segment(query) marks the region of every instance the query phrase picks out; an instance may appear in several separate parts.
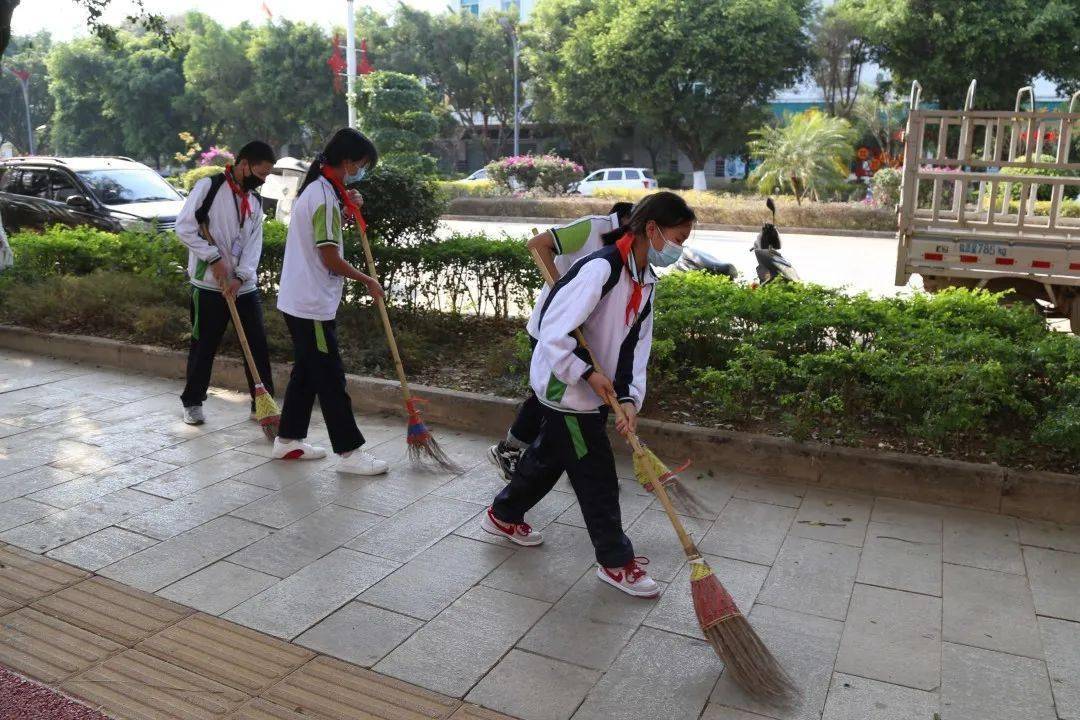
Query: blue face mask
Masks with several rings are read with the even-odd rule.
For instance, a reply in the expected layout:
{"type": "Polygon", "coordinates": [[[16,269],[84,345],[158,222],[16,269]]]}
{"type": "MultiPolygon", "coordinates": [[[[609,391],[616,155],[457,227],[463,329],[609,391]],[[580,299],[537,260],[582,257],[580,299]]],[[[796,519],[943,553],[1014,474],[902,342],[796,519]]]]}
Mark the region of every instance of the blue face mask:
{"type": "Polygon", "coordinates": [[[653,266],[660,267],[667,267],[677,262],[681,257],[683,250],[682,246],[680,246],[667,240],[662,231],[658,229],[664,242],[664,248],[658,251],[652,247],[651,242],[648,249],[648,260],[653,266]]]}
{"type": "Polygon", "coordinates": [[[362,166],[353,174],[346,175],[345,180],[345,185],[352,185],[361,182],[367,174],[367,166],[362,166]]]}

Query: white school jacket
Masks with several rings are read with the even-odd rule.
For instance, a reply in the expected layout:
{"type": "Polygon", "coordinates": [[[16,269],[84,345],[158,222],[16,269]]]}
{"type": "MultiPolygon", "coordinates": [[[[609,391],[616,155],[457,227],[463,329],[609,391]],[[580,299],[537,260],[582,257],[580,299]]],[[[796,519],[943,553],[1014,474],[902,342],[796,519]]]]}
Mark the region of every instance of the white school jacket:
{"type": "Polygon", "coordinates": [[[629,241],[619,241],[580,260],[557,282],[539,313],[537,343],[530,366],[530,383],[540,402],[555,410],[573,413],[596,413],[605,403],[592,389],[586,379],[594,369],[585,350],[579,346],[572,333],[579,326],[599,365],[612,381],[620,402],[633,402],[638,409],[642,407],[646,389],[646,367],[651,349],[653,325],[653,296],[657,278],[649,265],[639,275],[629,241]],[[635,313],[631,301],[635,284],[641,284],[640,302],[635,313]]]}
{"type": "Polygon", "coordinates": [[[210,190],[212,178],[199,179],[186,201],[177,219],[176,233],[189,250],[188,274],[193,285],[201,289],[220,292],[220,287],[214,278],[210,264],[220,258],[224,259],[242,284],[239,294],[249,293],[256,289],[257,271],[263,244],[263,214],[259,197],[255,192],[249,192],[248,197],[252,212],[240,226],[240,201],[225,182],[219,189],[210,208],[208,223],[211,235],[220,247],[215,247],[200,235],[196,214],[210,190]]]}

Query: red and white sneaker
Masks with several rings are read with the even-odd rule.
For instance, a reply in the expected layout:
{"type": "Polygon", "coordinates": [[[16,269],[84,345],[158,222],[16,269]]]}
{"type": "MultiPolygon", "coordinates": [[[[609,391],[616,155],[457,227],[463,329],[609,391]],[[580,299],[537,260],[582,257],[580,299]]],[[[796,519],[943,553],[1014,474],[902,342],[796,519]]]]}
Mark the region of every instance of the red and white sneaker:
{"type": "Polygon", "coordinates": [[[648,565],[648,559],[643,557],[636,557],[622,568],[608,568],[597,565],[597,576],[603,581],[632,596],[646,598],[653,598],[660,594],[661,588],[646,572],[641,565],[648,565]]]}
{"type": "Polygon", "coordinates": [[[278,436],[274,442],[272,453],[272,459],[299,460],[309,460],[326,458],[327,453],[324,448],[313,446],[300,440],[284,440],[278,436]]]}
{"type": "Polygon", "coordinates": [[[516,544],[523,546],[535,546],[540,544],[544,541],[541,533],[532,530],[528,523],[506,523],[496,519],[490,506],[481,518],[481,528],[490,534],[503,537],[516,544]]]}

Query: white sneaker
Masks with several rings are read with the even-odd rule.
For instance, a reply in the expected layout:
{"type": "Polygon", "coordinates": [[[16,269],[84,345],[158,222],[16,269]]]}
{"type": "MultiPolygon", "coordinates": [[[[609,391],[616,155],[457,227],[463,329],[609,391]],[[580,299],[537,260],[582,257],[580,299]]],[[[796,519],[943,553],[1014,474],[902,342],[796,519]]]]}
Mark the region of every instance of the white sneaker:
{"type": "Polygon", "coordinates": [[[501,536],[518,545],[525,546],[536,546],[543,542],[542,534],[534,530],[526,523],[504,523],[496,518],[491,507],[481,516],[481,528],[492,535],[501,536]]]}
{"type": "Polygon", "coordinates": [[[637,597],[649,598],[656,597],[660,592],[660,586],[651,578],[641,566],[648,564],[648,560],[643,557],[633,558],[626,566],[619,568],[607,568],[597,565],[597,576],[602,580],[628,594],[637,597]]]}
{"type": "Polygon", "coordinates": [[[183,422],[189,425],[201,425],[205,423],[205,417],[202,406],[191,406],[189,407],[184,407],[183,418],[183,422]]]}
{"type": "Polygon", "coordinates": [[[278,436],[274,442],[272,453],[273,459],[300,460],[311,460],[324,458],[328,455],[324,448],[313,446],[300,440],[284,440],[278,436]]]}
{"type": "Polygon", "coordinates": [[[357,449],[347,457],[342,457],[336,468],[338,472],[364,476],[371,476],[378,475],[388,472],[389,464],[362,449],[357,449]]]}

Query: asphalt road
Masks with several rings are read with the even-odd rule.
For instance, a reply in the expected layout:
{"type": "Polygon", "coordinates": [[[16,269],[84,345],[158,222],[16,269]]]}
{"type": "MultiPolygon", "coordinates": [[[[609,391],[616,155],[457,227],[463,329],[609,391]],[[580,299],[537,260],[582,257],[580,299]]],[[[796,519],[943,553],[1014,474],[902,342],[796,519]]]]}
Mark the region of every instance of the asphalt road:
{"type": "MultiPolygon", "coordinates": [[[[782,252],[794,266],[803,280],[834,288],[844,288],[851,292],[867,292],[876,296],[894,295],[906,289],[895,285],[896,239],[849,236],[787,234],[781,226],[782,252]]],[[[749,251],[757,234],[749,232],[696,230],[688,243],[706,250],[724,261],[733,263],[740,272],[741,280],[748,282],[756,278],[754,255],[749,251]]],[[[495,235],[504,233],[512,237],[528,236],[533,225],[501,222],[444,221],[441,232],[482,232],[495,235]]],[[[909,281],[907,288],[921,288],[921,280],[916,276],[909,281]]]]}

